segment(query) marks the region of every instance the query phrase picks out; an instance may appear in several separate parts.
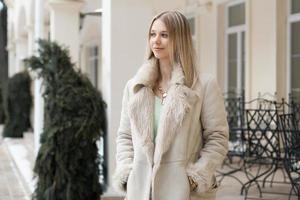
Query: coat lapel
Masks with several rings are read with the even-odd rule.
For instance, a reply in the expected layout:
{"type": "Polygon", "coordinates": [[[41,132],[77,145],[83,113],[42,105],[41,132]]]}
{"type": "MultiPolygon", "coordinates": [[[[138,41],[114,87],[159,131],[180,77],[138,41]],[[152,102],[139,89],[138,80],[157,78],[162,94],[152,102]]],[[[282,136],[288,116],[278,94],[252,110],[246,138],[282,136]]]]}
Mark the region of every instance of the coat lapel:
{"type": "Polygon", "coordinates": [[[186,115],[190,111],[192,106],[195,102],[197,98],[196,93],[192,90],[184,85],[180,84],[174,84],[169,88],[168,95],[166,98],[165,104],[162,110],[156,138],[156,144],[154,156],[154,163],[158,165],[161,161],[163,154],[166,153],[175,138],[176,134],[187,134],[185,133],[177,133],[182,126],[186,115]]]}
{"type": "Polygon", "coordinates": [[[147,157],[147,159],[151,164],[153,161],[154,146],[153,141],[153,124],[154,102],[154,95],[151,88],[145,87],[143,87],[137,92],[129,103],[129,116],[131,119],[131,124],[134,131],[132,131],[138,134],[136,138],[142,147],[147,157]]]}
{"type": "Polygon", "coordinates": [[[154,114],[154,94],[152,89],[158,77],[158,69],[153,60],[150,61],[141,67],[134,79],[133,91],[134,94],[129,103],[129,116],[131,119],[132,127],[138,135],[137,139],[138,139],[144,150],[148,160],[151,163],[160,164],[163,154],[169,149],[172,142],[182,124],[186,114],[190,111],[191,107],[195,102],[198,96],[196,91],[193,90],[184,85],[184,75],[182,69],[179,65],[175,65],[173,68],[170,86],[161,114],[158,130],[155,141],[156,145],[154,150],[153,138],[154,114]]]}

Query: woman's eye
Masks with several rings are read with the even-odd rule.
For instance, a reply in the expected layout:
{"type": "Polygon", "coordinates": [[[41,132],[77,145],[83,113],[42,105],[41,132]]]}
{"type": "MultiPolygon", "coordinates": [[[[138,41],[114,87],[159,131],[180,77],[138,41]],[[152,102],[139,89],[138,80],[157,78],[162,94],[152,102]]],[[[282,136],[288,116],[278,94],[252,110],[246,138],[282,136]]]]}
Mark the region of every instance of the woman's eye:
{"type": "Polygon", "coordinates": [[[161,35],[163,38],[167,38],[168,36],[168,34],[164,33],[161,35]]]}
{"type": "Polygon", "coordinates": [[[153,37],[155,36],[155,33],[150,33],[150,36],[153,37]]]}

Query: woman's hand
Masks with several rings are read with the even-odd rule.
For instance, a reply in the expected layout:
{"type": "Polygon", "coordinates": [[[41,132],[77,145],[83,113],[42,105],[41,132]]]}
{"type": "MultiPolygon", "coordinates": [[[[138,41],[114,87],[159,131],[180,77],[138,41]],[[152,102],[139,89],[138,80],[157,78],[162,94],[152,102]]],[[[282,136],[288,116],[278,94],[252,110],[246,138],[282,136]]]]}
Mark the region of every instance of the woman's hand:
{"type": "Polygon", "coordinates": [[[189,183],[190,185],[191,191],[195,191],[198,186],[197,182],[194,181],[192,177],[188,176],[189,183]]]}
{"type": "Polygon", "coordinates": [[[126,182],[122,184],[124,191],[127,191],[127,182],[126,182]]]}

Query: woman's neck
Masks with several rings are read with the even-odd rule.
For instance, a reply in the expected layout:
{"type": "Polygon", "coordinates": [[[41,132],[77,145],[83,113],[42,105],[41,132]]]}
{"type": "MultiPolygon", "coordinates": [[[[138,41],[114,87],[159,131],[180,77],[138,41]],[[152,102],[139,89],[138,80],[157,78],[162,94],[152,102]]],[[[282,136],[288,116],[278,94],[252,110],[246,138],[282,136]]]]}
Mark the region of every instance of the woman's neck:
{"type": "Polygon", "coordinates": [[[170,82],[172,70],[172,66],[169,60],[159,60],[160,76],[159,81],[164,84],[162,85],[168,84],[169,80],[170,82]]]}
{"type": "Polygon", "coordinates": [[[167,91],[169,87],[169,83],[171,79],[172,67],[169,60],[165,61],[159,60],[159,70],[160,74],[157,81],[156,85],[153,90],[156,96],[160,97],[162,99],[162,103],[167,94],[167,91]]]}

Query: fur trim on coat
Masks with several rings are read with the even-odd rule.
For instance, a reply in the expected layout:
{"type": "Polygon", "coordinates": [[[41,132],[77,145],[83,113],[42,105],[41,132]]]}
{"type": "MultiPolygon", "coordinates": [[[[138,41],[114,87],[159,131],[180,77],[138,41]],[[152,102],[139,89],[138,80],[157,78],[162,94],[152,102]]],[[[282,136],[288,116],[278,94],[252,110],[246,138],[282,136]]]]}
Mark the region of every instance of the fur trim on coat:
{"type": "Polygon", "coordinates": [[[119,192],[126,193],[128,199],[133,200],[149,200],[149,194],[156,200],[166,192],[168,200],[174,199],[174,197],[185,199],[198,195],[197,198],[202,200],[215,199],[212,197],[208,198],[209,193],[213,193],[215,184],[214,173],[216,169],[222,162],[227,153],[228,145],[228,128],[224,103],[221,92],[215,79],[210,76],[204,75],[199,76],[197,80],[190,89],[185,84],[185,80],[183,71],[181,65],[174,65],[171,76],[170,85],[166,99],[161,111],[159,124],[156,135],[155,142],[153,142],[154,110],[155,96],[153,92],[153,87],[159,75],[159,69],[153,60],[148,60],[138,71],[135,77],[128,82],[124,91],[120,124],[117,139],[117,153],[116,157],[117,165],[117,169],[114,178],[115,187],[119,192]],[[190,194],[187,178],[187,174],[198,183],[198,187],[196,191],[190,194]],[[172,191],[171,187],[164,187],[167,183],[183,190],[172,191]],[[173,181],[174,171],[180,173],[176,178],[180,181],[173,181]],[[123,185],[128,181],[127,190],[123,185]],[[164,165],[167,161],[168,165],[164,165]]]}
{"type": "Polygon", "coordinates": [[[126,190],[126,184],[130,173],[132,169],[132,165],[121,165],[115,172],[113,176],[113,186],[117,192],[124,194],[125,194],[126,190]]]}

